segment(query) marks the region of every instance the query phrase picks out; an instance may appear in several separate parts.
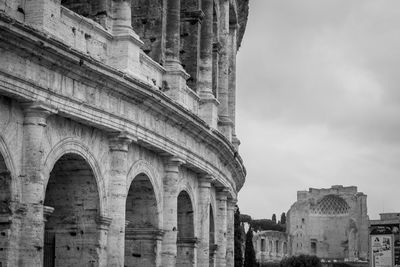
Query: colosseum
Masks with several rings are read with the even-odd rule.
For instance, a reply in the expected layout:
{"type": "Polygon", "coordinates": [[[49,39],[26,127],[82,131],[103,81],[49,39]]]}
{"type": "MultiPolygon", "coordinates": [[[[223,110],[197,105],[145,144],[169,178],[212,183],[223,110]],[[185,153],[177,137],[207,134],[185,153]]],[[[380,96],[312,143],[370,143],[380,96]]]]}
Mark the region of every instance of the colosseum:
{"type": "Polygon", "coordinates": [[[233,215],[238,192],[244,184],[246,172],[238,150],[239,142],[235,132],[236,55],[244,33],[248,11],[248,0],[94,0],[0,0],[0,266],[204,266],[233,266],[233,215]]]}

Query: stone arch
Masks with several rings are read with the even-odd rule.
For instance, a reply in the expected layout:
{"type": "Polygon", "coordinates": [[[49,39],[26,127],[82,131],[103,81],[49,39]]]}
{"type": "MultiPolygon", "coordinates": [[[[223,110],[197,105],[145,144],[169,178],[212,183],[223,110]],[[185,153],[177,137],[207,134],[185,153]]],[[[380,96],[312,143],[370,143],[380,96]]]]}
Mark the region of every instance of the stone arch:
{"type": "Polygon", "coordinates": [[[44,266],[56,266],[91,265],[95,266],[100,264],[101,256],[98,252],[98,248],[101,244],[101,236],[100,229],[104,226],[100,214],[100,199],[98,186],[93,169],[85,158],[81,155],[75,152],[64,152],[55,162],[47,180],[44,201],[44,206],[43,211],[45,219],[44,244],[44,266]]]}
{"type": "Polygon", "coordinates": [[[163,36],[163,0],[132,0],[131,3],[132,28],[140,37],[144,44],[142,50],[148,55],[155,61],[159,63],[164,63],[164,55],[163,49],[165,41],[165,36],[163,36]]]}
{"type": "Polygon", "coordinates": [[[156,171],[147,161],[139,160],[133,164],[128,173],[128,187],[126,203],[126,217],[125,242],[125,266],[158,266],[160,257],[162,234],[161,210],[160,191],[158,185],[158,176],[156,171]]]}
{"type": "Polygon", "coordinates": [[[129,189],[134,179],[140,174],[145,174],[148,178],[152,185],[157,203],[158,224],[158,228],[162,228],[163,223],[162,210],[162,201],[163,197],[162,190],[160,187],[159,181],[161,181],[158,171],[146,160],[138,160],[131,166],[128,172],[127,179],[127,194],[129,191],[129,189]]]}
{"type": "Polygon", "coordinates": [[[358,247],[358,232],[357,225],[354,219],[350,219],[349,223],[348,232],[348,257],[350,260],[354,260],[358,258],[358,252],[359,254],[358,247]]]}
{"type": "Polygon", "coordinates": [[[177,221],[178,225],[177,248],[177,253],[176,266],[182,267],[187,266],[194,266],[195,262],[195,249],[196,245],[195,230],[195,216],[194,208],[195,206],[189,193],[185,190],[180,190],[177,198],[177,221]]]}
{"type": "Polygon", "coordinates": [[[11,200],[13,201],[17,201],[21,199],[21,185],[16,177],[16,170],[10,151],[1,135],[0,138],[0,156],[1,156],[4,163],[4,168],[6,168],[9,173],[9,174],[11,181],[11,188],[10,186],[11,194],[11,200]]]}
{"type": "Polygon", "coordinates": [[[180,192],[184,191],[189,195],[191,203],[192,203],[193,209],[195,228],[194,227],[195,235],[196,237],[197,235],[197,227],[196,222],[198,221],[198,217],[197,202],[195,196],[194,191],[191,185],[187,183],[186,184],[186,179],[182,179],[181,183],[180,184],[178,192],[180,192]]]}
{"type": "Polygon", "coordinates": [[[56,163],[60,158],[66,154],[74,154],[78,155],[83,158],[90,167],[92,171],[97,184],[97,188],[99,196],[100,207],[100,216],[106,216],[107,200],[107,195],[105,183],[102,172],[97,160],[94,155],[87,146],[83,145],[81,141],[74,138],[65,138],[55,145],[44,160],[42,171],[42,174],[45,179],[43,195],[42,199],[44,200],[47,186],[50,176],[50,174],[56,163]]]}

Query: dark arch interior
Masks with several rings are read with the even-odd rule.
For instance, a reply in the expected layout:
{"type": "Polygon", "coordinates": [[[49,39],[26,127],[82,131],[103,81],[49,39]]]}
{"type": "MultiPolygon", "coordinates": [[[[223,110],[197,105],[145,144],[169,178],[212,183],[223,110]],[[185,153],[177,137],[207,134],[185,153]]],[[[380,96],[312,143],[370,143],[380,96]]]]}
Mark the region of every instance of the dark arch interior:
{"type": "Polygon", "coordinates": [[[57,161],[51,173],[47,187],[44,204],[47,221],[45,224],[45,235],[44,266],[90,266],[98,262],[98,255],[97,251],[98,243],[98,233],[96,219],[100,213],[99,204],[99,195],[95,178],[91,168],[88,164],[81,156],[74,154],[66,154],[57,161]],[[55,208],[51,214],[46,214],[47,207],[55,208]]]}
{"type": "Polygon", "coordinates": [[[143,51],[148,55],[154,60],[159,63],[163,63],[163,58],[161,49],[162,47],[162,32],[163,26],[162,24],[163,20],[162,16],[163,12],[163,0],[132,0],[131,4],[132,6],[132,26],[134,30],[140,37],[143,42],[144,42],[143,51]]]}
{"type": "Polygon", "coordinates": [[[215,237],[215,229],[214,218],[214,214],[213,209],[211,204],[210,203],[209,213],[210,211],[209,222],[209,237],[210,261],[210,266],[214,266],[214,255],[216,250],[215,237]]]}
{"type": "Polygon", "coordinates": [[[199,47],[200,30],[201,22],[201,14],[198,0],[190,0],[181,2],[181,8],[180,41],[180,60],[183,67],[191,77],[187,81],[188,86],[195,91],[197,90],[198,67],[199,55],[200,52],[199,47]]]}
{"type": "Polygon", "coordinates": [[[194,236],[193,213],[193,209],[190,197],[187,192],[183,191],[179,194],[178,199],[178,239],[191,238],[195,237],[194,236]]]}
{"type": "Polygon", "coordinates": [[[178,197],[177,209],[178,213],[178,227],[177,250],[177,255],[176,266],[183,267],[190,266],[194,266],[195,259],[194,248],[196,241],[194,237],[194,213],[192,203],[189,194],[185,191],[181,191],[178,197]]]}
{"type": "MultiPolygon", "coordinates": [[[[7,261],[7,252],[12,245],[9,241],[12,234],[9,223],[11,214],[11,206],[10,208],[11,200],[11,176],[9,171],[6,166],[5,161],[3,157],[0,152],[0,221],[3,223],[0,223],[0,266],[3,262],[3,260],[7,261]]],[[[3,263],[6,264],[6,262],[3,263]]]]}
{"type": "Polygon", "coordinates": [[[160,245],[160,237],[158,229],[158,219],[157,202],[154,190],[150,180],[146,174],[140,174],[135,177],[129,189],[126,204],[126,216],[127,224],[125,234],[125,266],[155,266],[157,255],[160,245]]]}
{"type": "Polygon", "coordinates": [[[5,161],[2,155],[0,153],[0,212],[1,216],[7,215],[11,213],[10,207],[11,195],[11,178],[10,173],[6,166],[5,161]]]}

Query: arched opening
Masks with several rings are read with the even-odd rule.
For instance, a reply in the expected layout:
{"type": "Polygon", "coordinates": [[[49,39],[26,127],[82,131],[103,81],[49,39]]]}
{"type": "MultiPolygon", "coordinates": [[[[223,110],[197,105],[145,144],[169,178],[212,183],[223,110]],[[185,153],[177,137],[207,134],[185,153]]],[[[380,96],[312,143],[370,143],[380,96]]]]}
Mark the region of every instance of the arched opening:
{"type": "Polygon", "coordinates": [[[163,65],[164,59],[164,55],[163,49],[164,37],[162,33],[163,31],[163,0],[132,0],[131,5],[132,22],[132,26],[134,30],[140,37],[143,42],[144,42],[143,51],[148,55],[155,61],[163,65]]]}
{"type": "Polygon", "coordinates": [[[162,237],[162,233],[158,228],[158,213],[156,196],[151,182],[148,176],[144,174],[139,174],[134,179],[129,189],[126,204],[126,220],[127,222],[125,232],[125,267],[136,266],[159,266],[158,263],[162,237]]]}
{"type": "Polygon", "coordinates": [[[181,2],[181,13],[180,36],[180,59],[182,66],[191,77],[187,80],[187,84],[192,90],[197,91],[197,82],[199,67],[198,65],[200,53],[200,47],[199,43],[201,22],[203,14],[200,8],[199,4],[199,0],[189,0],[181,2]]]}
{"type": "Polygon", "coordinates": [[[210,212],[209,219],[209,266],[214,266],[215,262],[215,254],[217,247],[217,246],[215,243],[215,234],[214,215],[212,205],[210,205],[209,212],[210,212]]]}
{"type": "Polygon", "coordinates": [[[214,96],[214,97],[218,99],[218,90],[219,70],[219,57],[221,46],[220,48],[219,37],[219,28],[218,11],[214,1],[213,8],[213,48],[212,69],[212,89],[214,96]]]}
{"type": "Polygon", "coordinates": [[[178,219],[177,217],[178,223],[177,252],[176,266],[182,266],[182,267],[195,265],[195,250],[196,240],[194,236],[194,213],[192,203],[190,197],[187,192],[183,191],[178,195],[178,219]]]}
{"type": "Polygon", "coordinates": [[[7,167],[5,161],[3,157],[0,152],[0,266],[7,266],[8,258],[8,254],[10,251],[10,241],[12,233],[11,230],[11,218],[12,214],[11,209],[11,176],[10,172],[7,167]]]}
{"type": "Polygon", "coordinates": [[[100,212],[100,200],[96,180],[89,164],[80,156],[76,154],[65,154],[56,163],[51,171],[45,194],[44,208],[45,224],[44,249],[44,267],[57,266],[98,266],[99,262],[99,244],[100,236],[98,224],[98,220],[100,212]]]}

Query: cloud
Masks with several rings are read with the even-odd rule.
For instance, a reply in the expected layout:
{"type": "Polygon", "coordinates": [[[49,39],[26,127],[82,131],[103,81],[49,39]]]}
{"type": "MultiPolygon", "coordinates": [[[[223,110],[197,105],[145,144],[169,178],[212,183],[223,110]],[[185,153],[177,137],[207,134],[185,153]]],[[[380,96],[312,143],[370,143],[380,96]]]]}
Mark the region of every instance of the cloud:
{"type": "Polygon", "coordinates": [[[315,0],[291,1],[276,1],[255,0],[250,3],[250,16],[242,47],[238,55],[238,86],[237,131],[242,141],[241,152],[248,170],[248,179],[239,199],[246,209],[252,206],[253,212],[262,215],[257,209],[268,213],[286,211],[295,198],[296,191],[312,187],[328,187],[333,184],[356,185],[369,196],[370,211],[375,215],[383,210],[377,200],[384,191],[388,199],[384,201],[388,209],[391,200],[389,196],[394,194],[393,184],[399,187],[397,180],[400,170],[400,91],[397,87],[400,83],[398,72],[400,65],[400,2],[394,0],[385,2],[369,0],[348,1],[342,0],[319,1],[315,0]],[[261,201],[253,207],[250,203],[254,191],[265,187],[265,194],[271,202],[261,201]],[[288,197],[277,202],[282,192],[288,197]]]}

